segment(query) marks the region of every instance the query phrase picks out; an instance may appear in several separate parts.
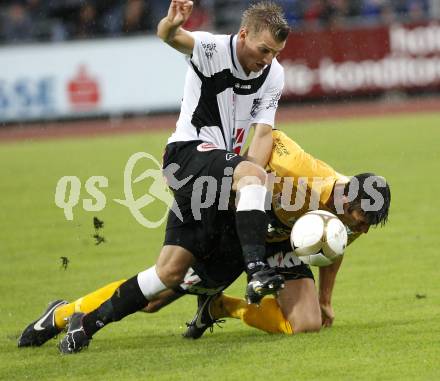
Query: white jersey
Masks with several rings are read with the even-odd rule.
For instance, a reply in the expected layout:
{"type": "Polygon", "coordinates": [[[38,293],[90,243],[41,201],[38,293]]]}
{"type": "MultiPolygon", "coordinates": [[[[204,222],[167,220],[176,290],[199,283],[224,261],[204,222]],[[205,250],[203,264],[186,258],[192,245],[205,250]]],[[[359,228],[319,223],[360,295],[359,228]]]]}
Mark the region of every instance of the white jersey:
{"type": "Polygon", "coordinates": [[[237,59],[236,50],[237,36],[216,35],[206,32],[192,32],[195,42],[192,55],[187,57],[189,66],[186,76],[184,91],[180,114],[175,131],[168,140],[168,143],[183,141],[199,140],[210,143],[221,149],[225,149],[239,154],[248,134],[250,126],[255,123],[263,123],[274,127],[275,114],[284,84],[284,70],[277,60],[273,59],[272,63],[257,73],[251,72],[248,77],[237,59]]]}

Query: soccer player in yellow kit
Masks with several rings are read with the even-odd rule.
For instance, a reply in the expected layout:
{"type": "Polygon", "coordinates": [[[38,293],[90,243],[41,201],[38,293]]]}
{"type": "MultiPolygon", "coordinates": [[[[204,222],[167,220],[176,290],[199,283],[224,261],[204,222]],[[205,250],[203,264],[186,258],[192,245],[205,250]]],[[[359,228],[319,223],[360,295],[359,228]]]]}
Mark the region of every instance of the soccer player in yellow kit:
{"type": "MultiPolygon", "coordinates": [[[[346,226],[349,238],[349,244],[362,234],[368,232],[370,226],[383,225],[387,220],[391,196],[389,187],[384,178],[370,173],[362,174],[349,178],[338,173],[327,164],[306,153],[300,146],[282,132],[274,130],[272,155],[267,168],[273,175],[273,193],[267,237],[267,262],[285,277],[285,288],[281,290],[276,298],[270,297],[263,298],[259,306],[248,304],[245,299],[228,296],[213,290],[204,289],[199,297],[199,309],[184,335],[189,338],[198,338],[219,319],[226,317],[238,318],[249,325],[267,332],[291,334],[295,333],[317,331],[323,326],[332,326],[334,315],[331,298],[336,276],[342,261],[338,261],[329,266],[319,268],[319,293],[316,289],[312,271],[294,255],[290,246],[289,238],[291,229],[295,221],[308,210],[320,209],[329,211],[337,215],[346,226]],[[362,200],[367,201],[370,208],[362,208],[362,200]]],[[[51,303],[43,315],[24,330],[19,340],[19,346],[39,346],[57,334],[65,327],[70,316],[77,312],[88,313],[94,310],[110,297],[125,279],[109,284],[71,303],[60,300],[51,303]]],[[[168,289],[159,298],[148,305],[145,312],[155,312],[184,294],[168,289]]],[[[235,265],[238,270],[232,278],[225,282],[224,288],[243,271],[240,265],[235,265]]],[[[194,284],[194,279],[190,273],[190,283],[194,284]]],[[[220,266],[228,264],[220,262],[220,266]]],[[[183,291],[187,291],[184,284],[183,291]]]]}
{"type": "MultiPolygon", "coordinates": [[[[290,232],[295,221],[309,210],[322,209],[336,214],[346,226],[350,244],[363,233],[367,233],[371,225],[376,226],[386,224],[391,196],[389,187],[384,178],[370,173],[361,174],[350,178],[336,172],[333,168],[304,151],[300,146],[281,131],[274,131],[272,155],[267,170],[280,178],[273,186],[272,209],[268,212],[270,220],[267,238],[269,248],[275,242],[289,242],[290,232]],[[380,203],[364,211],[361,205],[362,201],[375,201],[380,203]]],[[[336,276],[342,262],[342,258],[329,266],[319,268],[319,293],[316,289],[310,269],[305,265],[288,249],[267,258],[269,265],[274,266],[285,278],[285,288],[279,292],[277,298],[264,298],[259,307],[247,304],[245,300],[222,294],[216,297],[199,297],[199,310],[185,332],[185,337],[198,338],[216,320],[226,317],[239,318],[247,324],[271,333],[292,333],[319,331],[322,326],[331,326],[334,319],[334,313],[331,302],[336,276]]]]}

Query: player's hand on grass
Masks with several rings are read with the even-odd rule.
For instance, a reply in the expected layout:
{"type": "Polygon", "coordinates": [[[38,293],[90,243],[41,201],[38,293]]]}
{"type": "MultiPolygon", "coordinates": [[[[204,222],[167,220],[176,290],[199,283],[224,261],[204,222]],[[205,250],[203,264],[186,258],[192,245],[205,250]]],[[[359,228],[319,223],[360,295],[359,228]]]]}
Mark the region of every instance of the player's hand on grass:
{"type": "Polygon", "coordinates": [[[320,304],[322,320],[322,326],[325,327],[331,327],[333,323],[335,316],[333,309],[330,303],[326,304],[320,304]]]}
{"type": "Polygon", "coordinates": [[[193,2],[186,0],[172,0],[168,12],[167,19],[168,23],[175,27],[179,27],[187,21],[191,14],[193,7],[193,2]]]}

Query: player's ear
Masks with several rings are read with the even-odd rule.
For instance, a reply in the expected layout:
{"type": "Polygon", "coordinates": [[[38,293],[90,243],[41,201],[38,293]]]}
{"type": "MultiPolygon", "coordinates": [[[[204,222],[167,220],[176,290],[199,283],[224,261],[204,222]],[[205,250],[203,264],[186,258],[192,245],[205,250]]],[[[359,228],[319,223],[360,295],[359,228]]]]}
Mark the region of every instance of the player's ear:
{"type": "Polygon", "coordinates": [[[346,195],[342,195],[341,197],[341,201],[344,207],[348,207],[348,205],[349,201],[347,196],[346,195]]]}
{"type": "Polygon", "coordinates": [[[239,39],[244,41],[246,37],[248,34],[248,29],[245,27],[241,27],[238,33],[238,37],[239,39]]]}
{"type": "Polygon", "coordinates": [[[349,200],[347,196],[346,195],[342,195],[341,198],[342,210],[343,208],[344,213],[348,213],[347,212],[350,206],[349,200]]]}

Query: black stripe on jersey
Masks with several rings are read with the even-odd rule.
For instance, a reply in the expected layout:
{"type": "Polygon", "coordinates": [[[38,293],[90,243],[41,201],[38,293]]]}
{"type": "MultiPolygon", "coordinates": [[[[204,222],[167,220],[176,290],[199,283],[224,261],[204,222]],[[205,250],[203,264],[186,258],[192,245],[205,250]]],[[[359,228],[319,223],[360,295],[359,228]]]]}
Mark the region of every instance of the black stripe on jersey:
{"type": "Polygon", "coordinates": [[[201,81],[201,92],[198,104],[192,116],[191,122],[196,128],[199,136],[202,127],[217,126],[220,128],[226,148],[227,145],[221,120],[217,99],[217,95],[229,88],[233,88],[234,93],[241,95],[249,95],[257,92],[263,84],[267,77],[271,66],[267,66],[259,77],[248,80],[244,80],[234,77],[229,68],[225,69],[209,77],[204,76],[192,61],[190,62],[195,72],[201,81]]]}
{"type": "Polygon", "coordinates": [[[228,70],[231,77],[234,82],[232,88],[233,86],[233,90],[236,94],[243,95],[249,95],[257,92],[263,84],[267,77],[270,71],[271,65],[268,65],[263,71],[261,75],[255,78],[248,80],[244,80],[234,77],[230,72],[228,68],[228,70]]]}
{"type": "Polygon", "coordinates": [[[235,62],[234,58],[233,43],[233,39],[234,35],[231,35],[230,40],[230,50],[231,58],[233,65],[236,70],[238,70],[236,65],[235,62]]]}
{"type": "Polygon", "coordinates": [[[225,75],[224,71],[216,74],[217,82],[214,76],[209,78],[204,76],[190,60],[193,69],[201,80],[201,91],[198,104],[192,116],[191,124],[196,127],[198,136],[202,127],[217,126],[220,128],[224,141],[225,147],[228,147],[224,133],[217,100],[217,95],[227,88],[219,89],[215,86],[227,81],[227,75],[225,75]],[[219,80],[222,76],[223,73],[223,81],[219,80]]]}

